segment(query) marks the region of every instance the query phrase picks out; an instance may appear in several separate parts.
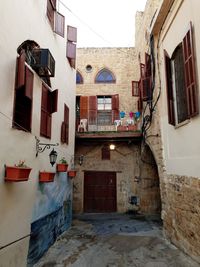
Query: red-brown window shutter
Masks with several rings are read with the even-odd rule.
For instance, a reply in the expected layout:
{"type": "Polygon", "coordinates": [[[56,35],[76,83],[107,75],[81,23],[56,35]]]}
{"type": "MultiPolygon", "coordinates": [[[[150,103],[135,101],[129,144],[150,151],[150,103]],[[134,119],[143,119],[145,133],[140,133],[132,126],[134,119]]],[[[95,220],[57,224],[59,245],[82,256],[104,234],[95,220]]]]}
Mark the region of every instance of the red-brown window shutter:
{"type": "Polygon", "coordinates": [[[88,96],[81,96],[80,99],[80,119],[88,119],[88,96]]]}
{"type": "Polygon", "coordinates": [[[47,0],[47,16],[50,22],[52,29],[54,29],[54,15],[56,8],[54,5],[54,2],[57,2],[52,0],[47,0]]]}
{"type": "Polygon", "coordinates": [[[138,97],[139,95],[139,82],[137,81],[132,81],[132,96],[138,97]]]}
{"type": "Polygon", "coordinates": [[[66,144],[68,144],[69,136],[69,109],[67,105],[65,103],[64,108],[64,120],[66,129],[65,132],[65,140],[66,144]]]}
{"type": "Polygon", "coordinates": [[[66,142],[66,123],[63,121],[61,125],[61,142],[64,143],[66,142]]]}
{"type": "Polygon", "coordinates": [[[42,91],[41,110],[41,118],[40,129],[40,133],[41,135],[46,137],[51,138],[51,121],[52,123],[51,112],[49,111],[53,111],[53,108],[56,108],[56,104],[51,101],[55,101],[56,95],[58,93],[51,94],[55,91],[51,92],[50,92],[49,88],[44,84],[42,86],[42,91]]]}
{"type": "Polygon", "coordinates": [[[96,125],[97,121],[97,96],[89,96],[89,122],[87,122],[91,125],[96,125]]]}
{"type": "Polygon", "coordinates": [[[51,4],[54,9],[55,11],[56,9],[56,4],[57,0],[50,0],[51,4]]]}
{"type": "Polygon", "coordinates": [[[58,102],[58,89],[55,90],[51,92],[50,90],[49,93],[49,97],[50,109],[49,111],[52,115],[52,113],[57,112],[58,102]]]}
{"type": "Polygon", "coordinates": [[[146,74],[145,76],[145,64],[141,63],[140,64],[140,72],[141,78],[145,78],[146,74]]]}
{"type": "Polygon", "coordinates": [[[65,27],[65,17],[63,15],[56,11],[55,14],[55,30],[54,28],[55,33],[56,33],[61,36],[64,37],[65,27]]]}
{"type": "Polygon", "coordinates": [[[75,42],[76,44],[77,40],[77,28],[73,27],[68,25],[67,28],[67,40],[71,42],[75,42]]]}
{"type": "Polygon", "coordinates": [[[151,56],[147,53],[145,53],[145,71],[146,77],[150,77],[151,75],[151,56]]]}
{"type": "Polygon", "coordinates": [[[138,108],[139,109],[137,110],[141,112],[143,108],[142,92],[142,88],[141,84],[142,80],[140,79],[138,86],[139,84],[139,98],[137,104],[138,108]]]}
{"type": "Polygon", "coordinates": [[[188,115],[191,117],[197,115],[199,111],[198,108],[198,99],[197,88],[195,72],[194,52],[193,42],[193,38],[192,23],[190,22],[189,28],[184,38],[183,39],[183,50],[185,71],[186,91],[187,97],[188,115]]]}
{"type": "Polygon", "coordinates": [[[32,71],[26,66],[25,71],[26,72],[25,75],[25,96],[29,98],[30,99],[32,99],[33,93],[33,83],[34,75],[32,71]]]}
{"type": "Polygon", "coordinates": [[[19,88],[25,85],[25,63],[26,55],[24,50],[22,50],[19,57],[17,59],[17,75],[16,88],[19,88]]]}
{"type": "Polygon", "coordinates": [[[113,95],[112,98],[112,123],[114,123],[114,121],[119,119],[119,95],[117,94],[115,95],[113,95]]]}
{"type": "Polygon", "coordinates": [[[102,153],[101,152],[102,156],[102,160],[110,160],[110,151],[109,146],[104,146],[101,151],[102,153]]]}
{"type": "Polygon", "coordinates": [[[141,94],[142,92],[142,100],[145,101],[150,100],[152,96],[151,93],[151,77],[149,76],[150,77],[143,78],[141,81],[142,89],[141,94]]]}
{"type": "Polygon", "coordinates": [[[172,74],[171,65],[171,61],[165,50],[164,52],[165,60],[165,64],[166,82],[166,89],[167,95],[168,113],[168,120],[169,124],[174,125],[175,125],[175,118],[173,94],[172,74]]]}
{"type": "Polygon", "coordinates": [[[76,57],[76,44],[73,43],[68,41],[67,44],[67,58],[71,59],[75,59],[76,57]]]}

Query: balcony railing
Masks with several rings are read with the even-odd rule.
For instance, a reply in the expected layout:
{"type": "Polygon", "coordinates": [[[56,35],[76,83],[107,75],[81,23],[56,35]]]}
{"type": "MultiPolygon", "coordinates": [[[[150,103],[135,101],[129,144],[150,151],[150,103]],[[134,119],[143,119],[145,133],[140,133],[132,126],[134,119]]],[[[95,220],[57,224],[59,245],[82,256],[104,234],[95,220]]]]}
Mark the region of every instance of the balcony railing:
{"type": "Polygon", "coordinates": [[[91,117],[88,119],[90,120],[77,118],[76,121],[76,131],[81,133],[86,132],[119,132],[136,131],[140,131],[141,129],[141,124],[140,119],[133,119],[127,118],[129,119],[124,118],[119,120],[115,120],[113,124],[112,121],[112,116],[111,112],[105,112],[107,113],[99,112],[98,112],[96,117],[91,117]]]}

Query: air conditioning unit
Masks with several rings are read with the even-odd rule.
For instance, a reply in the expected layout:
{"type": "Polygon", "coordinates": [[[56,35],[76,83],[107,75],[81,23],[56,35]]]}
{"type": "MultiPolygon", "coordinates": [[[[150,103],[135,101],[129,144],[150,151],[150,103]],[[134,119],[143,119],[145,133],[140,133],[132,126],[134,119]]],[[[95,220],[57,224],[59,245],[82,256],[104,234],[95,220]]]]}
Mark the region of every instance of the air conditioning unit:
{"type": "Polygon", "coordinates": [[[49,50],[50,49],[36,49],[38,48],[31,50],[31,67],[37,72],[40,77],[54,77],[55,75],[55,61],[52,55],[49,50]]]}

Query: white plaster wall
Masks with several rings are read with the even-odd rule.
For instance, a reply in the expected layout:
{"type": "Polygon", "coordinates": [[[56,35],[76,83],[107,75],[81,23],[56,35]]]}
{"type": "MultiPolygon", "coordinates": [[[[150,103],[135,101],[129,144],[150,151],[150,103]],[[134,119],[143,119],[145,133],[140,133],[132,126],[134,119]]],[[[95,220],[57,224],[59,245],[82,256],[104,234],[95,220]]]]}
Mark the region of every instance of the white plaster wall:
{"type": "MultiPolygon", "coordinates": [[[[200,170],[199,166],[200,158],[200,141],[199,137],[200,129],[200,119],[199,115],[189,121],[186,125],[176,128],[168,124],[166,86],[164,62],[164,53],[163,55],[164,48],[168,53],[171,56],[175,48],[182,40],[186,33],[190,20],[194,26],[194,31],[195,41],[194,45],[196,52],[195,54],[196,58],[196,75],[199,80],[200,72],[200,57],[198,52],[200,48],[200,38],[199,34],[200,26],[200,19],[198,11],[200,8],[200,2],[195,0],[186,0],[184,1],[175,1],[175,5],[169,17],[167,20],[162,32],[161,39],[162,43],[160,47],[161,71],[162,94],[161,95],[161,126],[162,130],[167,172],[170,174],[187,175],[189,176],[200,177],[200,170]]],[[[198,79],[196,83],[200,83],[198,79]]]]}
{"type": "MultiPolygon", "coordinates": [[[[70,111],[69,132],[69,145],[59,145],[56,149],[58,153],[58,159],[64,156],[69,160],[74,153],[75,89],[75,71],[70,66],[66,58],[66,32],[65,39],[53,33],[46,14],[46,1],[34,0],[8,0],[0,2],[0,98],[0,230],[0,247],[16,240],[30,233],[30,225],[32,218],[32,210],[36,195],[38,184],[38,178],[39,170],[55,171],[55,166],[51,167],[48,157],[50,150],[45,151],[36,158],[35,140],[35,136],[39,137],[42,143],[60,143],[60,133],[61,123],[64,118],[64,102],[68,105],[70,111]],[[56,62],[56,68],[55,77],[51,79],[52,89],[59,89],[58,102],[58,112],[52,115],[52,135],[51,140],[40,137],[40,114],[41,104],[42,82],[38,75],[34,73],[33,105],[32,116],[32,130],[30,134],[23,131],[12,128],[12,122],[14,95],[14,87],[17,47],[27,39],[34,40],[39,44],[41,48],[49,48],[56,62]],[[4,183],[4,164],[12,166],[20,161],[18,160],[25,160],[27,165],[32,167],[29,182],[11,183],[4,183]]],[[[12,258],[20,255],[22,263],[17,266],[24,266],[24,253],[22,258],[16,244],[6,249],[6,256],[12,258]],[[12,251],[12,256],[8,254],[12,251]]],[[[1,258],[3,251],[0,252],[0,266],[6,266],[5,257],[1,258]]],[[[29,242],[23,242],[25,251],[29,242]]],[[[8,265],[10,267],[16,265],[8,265]]]]}

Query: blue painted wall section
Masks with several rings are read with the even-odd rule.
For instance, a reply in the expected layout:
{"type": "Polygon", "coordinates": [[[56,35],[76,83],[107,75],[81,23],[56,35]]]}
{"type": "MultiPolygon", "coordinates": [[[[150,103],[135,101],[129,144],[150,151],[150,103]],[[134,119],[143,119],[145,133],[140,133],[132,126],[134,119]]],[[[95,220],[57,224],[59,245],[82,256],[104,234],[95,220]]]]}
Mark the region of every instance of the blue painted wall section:
{"type": "Polygon", "coordinates": [[[47,183],[39,184],[38,187],[36,199],[33,212],[33,218],[31,226],[31,234],[29,247],[28,260],[28,266],[31,266],[39,260],[44,253],[56,240],[59,235],[70,227],[72,219],[72,181],[68,178],[66,173],[59,173],[55,178],[54,183],[47,183]]]}

